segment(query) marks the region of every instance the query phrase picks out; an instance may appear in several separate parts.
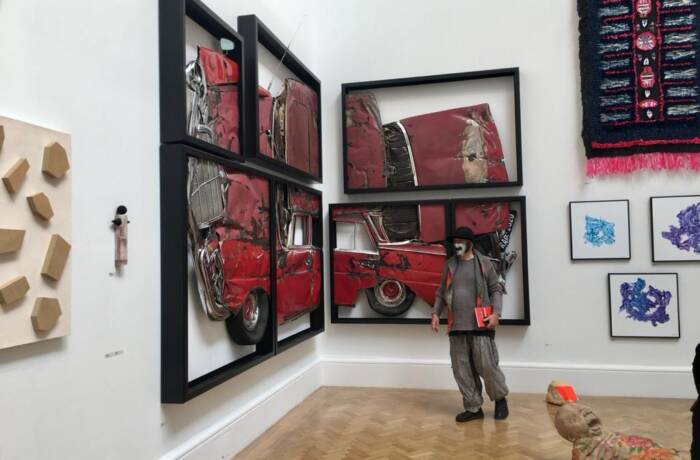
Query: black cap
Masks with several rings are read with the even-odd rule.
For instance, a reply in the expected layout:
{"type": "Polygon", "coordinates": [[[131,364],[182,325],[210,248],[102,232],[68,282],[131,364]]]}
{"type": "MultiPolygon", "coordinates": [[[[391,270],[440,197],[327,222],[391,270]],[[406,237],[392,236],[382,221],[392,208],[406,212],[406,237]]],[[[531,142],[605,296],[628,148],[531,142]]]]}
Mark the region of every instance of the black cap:
{"type": "Polygon", "coordinates": [[[470,228],[466,227],[460,227],[451,234],[448,238],[449,242],[457,238],[471,241],[473,242],[475,238],[475,234],[470,228]]]}

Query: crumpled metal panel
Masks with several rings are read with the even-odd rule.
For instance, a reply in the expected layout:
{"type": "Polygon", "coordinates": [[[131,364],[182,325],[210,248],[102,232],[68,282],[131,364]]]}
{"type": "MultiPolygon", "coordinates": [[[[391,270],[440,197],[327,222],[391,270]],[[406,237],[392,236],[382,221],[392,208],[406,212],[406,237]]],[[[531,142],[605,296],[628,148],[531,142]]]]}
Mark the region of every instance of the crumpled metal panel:
{"type": "Polygon", "coordinates": [[[347,183],[350,188],[383,188],[387,186],[385,174],[385,149],[384,134],[379,109],[374,95],[370,93],[347,94],[345,101],[346,107],[346,124],[345,128],[347,159],[346,169],[347,183]]]}
{"type": "Polygon", "coordinates": [[[299,248],[284,250],[278,259],[277,268],[277,302],[278,324],[281,324],[302,314],[311,311],[320,305],[321,287],[321,248],[299,248]]]}
{"type": "MultiPolygon", "coordinates": [[[[221,147],[240,154],[239,117],[239,107],[238,100],[239,92],[238,83],[239,79],[237,63],[223,54],[200,46],[198,50],[198,59],[205,78],[205,88],[208,110],[208,119],[205,123],[211,130],[213,139],[206,139],[221,147]]],[[[199,133],[194,133],[198,137],[202,137],[199,133]]]]}
{"type": "Polygon", "coordinates": [[[270,210],[269,197],[269,183],[268,179],[257,176],[236,171],[232,169],[226,169],[228,188],[226,194],[226,205],[224,225],[217,227],[217,231],[222,239],[247,240],[269,248],[269,214],[270,210]]]}
{"type": "Polygon", "coordinates": [[[432,305],[435,300],[435,293],[440,283],[446,256],[445,247],[439,243],[430,245],[418,243],[408,243],[399,245],[380,245],[379,279],[394,279],[400,281],[410,288],[417,296],[432,305]]]}
{"type": "Polygon", "coordinates": [[[465,227],[469,228],[477,235],[507,230],[509,221],[510,206],[508,202],[489,202],[487,203],[458,203],[455,208],[455,224],[456,228],[465,227]]]}
{"type": "Polygon", "coordinates": [[[504,182],[508,180],[500,138],[488,104],[475,105],[401,119],[401,124],[408,135],[416,174],[416,185],[449,185],[469,183],[504,182]]]}
{"type": "Polygon", "coordinates": [[[284,114],[284,124],[280,128],[284,140],[283,144],[277,144],[284,146],[284,153],[283,157],[286,163],[292,166],[315,176],[320,175],[319,166],[320,149],[318,127],[318,96],[315,91],[300,81],[286,78],[283,91],[279,98],[283,100],[284,114]]]}
{"type": "Polygon", "coordinates": [[[320,197],[314,194],[309,193],[300,189],[292,188],[289,194],[289,204],[292,211],[297,212],[304,212],[316,217],[320,216],[320,197]]]}
{"type": "Polygon", "coordinates": [[[239,311],[248,293],[259,288],[270,294],[270,250],[255,242],[233,239],[227,239],[220,242],[223,263],[224,279],[224,300],[228,308],[235,312],[239,311]]]}
{"type": "Polygon", "coordinates": [[[274,98],[271,93],[262,87],[258,87],[258,107],[259,129],[259,153],[269,157],[273,157],[273,113],[272,115],[274,98]]]}
{"type": "Polygon", "coordinates": [[[418,209],[420,236],[420,240],[426,242],[432,242],[443,241],[446,237],[446,224],[445,205],[439,204],[419,204],[418,209]]]}
{"type": "Polygon", "coordinates": [[[334,282],[333,287],[333,300],[335,304],[346,306],[354,306],[359,292],[365,289],[370,288],[376,285],[378,281],[378,275],[379,255],[362,253],[349,251],[344,251],[334,250],[333,269],[334,282]]]}

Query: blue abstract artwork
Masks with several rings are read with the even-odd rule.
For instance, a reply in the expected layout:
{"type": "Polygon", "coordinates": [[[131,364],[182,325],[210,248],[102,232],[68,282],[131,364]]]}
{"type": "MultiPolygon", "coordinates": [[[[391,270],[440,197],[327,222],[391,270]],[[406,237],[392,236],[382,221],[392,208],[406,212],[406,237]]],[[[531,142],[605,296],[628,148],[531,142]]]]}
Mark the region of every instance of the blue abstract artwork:
{"type": "Polygon", "coordinates": [[[668,231],[661,233],[662,237],[681,250],[700,254],[700,203],[695,203],[680,211],[676,216],[678,219],[678,226],[671,225],[668,231]]]}
{"type": "Polygon", "coordinates": [[[584,239],[585,243],[596,247],[600,247],[604,245],[613,245],[615,242],[615,225],[614,223],[601,218],[585,215],[585,226],[584,239]]]}
{"type": "Polygon", "coordinates": [[[649,322],[654,328],[671,320],[667,310],[672,297],[671,292],[657,289],[649,285],[645,292],[648,283],[643,278],[638,278],[634,283],[625,282],[620,285],[620,293],[622,297],[622,304],[618,310],[625,313],[627,318],[641,322],[649,322]]]}

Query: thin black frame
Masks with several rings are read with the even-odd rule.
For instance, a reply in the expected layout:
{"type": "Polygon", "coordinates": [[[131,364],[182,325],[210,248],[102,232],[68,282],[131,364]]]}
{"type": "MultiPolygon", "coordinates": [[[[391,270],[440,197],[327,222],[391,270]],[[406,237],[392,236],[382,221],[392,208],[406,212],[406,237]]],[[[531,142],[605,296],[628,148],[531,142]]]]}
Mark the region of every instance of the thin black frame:
{"type": "MultiPolygon", "coordinates": [[[[298,344],[311,338],[325,331],[325,269],[324,265],[325,259],[323,227],[323,201],[322,192],[312,188],[290,181],[282,179],[275,179],[273,182],[273,192],[271,195],[271,207],[276,203],[277,195],[277,189],[276,185],[284,185],[288,187],[294,187],[319,197],[320,202],[319,209],[319,217],[314,220],[313,236],[318,238],[317,242],[319,243],[321,260],[320,267],[321,283],[320,290],[319,305],[309,313],[310,327],[294,334],[281,340],[278,339],[278,326],[275,320],[275,326],[276,354],[282,353],[298,344]]],[[[277,280],[276,271],[276,261],[278,260],[276,244],[274,244],[273,252],[274,280],[275,288],[270,290],[273,292],[272,299],[276,311],[277,304],[276,287],[277,280]]],[[[278,224],[276,216],[276,211],[272,210],[275,214],[273,221],[273,231],[275,232],[273,238],[277,238],[278,224]]]]}
{"type": "Polygon", "coordinates": [[[487,188],[519,187],[523,185],[521,112],[520,93],[520,76],[518,67],[497,69],[404,78],[346,83],[341,84],[342,139],[343,165],[343,185],[345,194],[376,193],[393,193],[409,191],[466,189],[487,188]],[[348,187],[347,164],[346,113],[346,97],[350,92],[376,89],[456,82],[496,78],[513,77],[516,156],[517,174],[516,180],[505,182],[444,185],[433,185],[393,188],[372,188],[354,189],[348,187]]]}
{"type": "Polygon", "coordinates": [[[654,263],[695,263],[700,262],[700,255],[697,260],[688,259],[674,260],[656,260],[656,249],[654,239],[654,210],[653,201],[656,199],[681,198],[686,198],[697,197],[700,201],[700,195],[675,195],[671,196],[658,196],[650,197],[649,201],[650,219],[650,233],[651,239],[652,261],[654,263]]]}
{"type": "Polygon", "coordinates": [[[320,80],[286,46],[255,14],[238,16],[237,23],[239,33],[244,37],[246,44],[243,50],[243,55],[245,78],[245,88],[243,92],[245,99],[246,136],[247,148],[245,152],[246,158],[296,179],[300,179],[322,183],[323,173],[322,122],[321,109],[322,105],[320,80]],[[318,128],[319,163],[319,175],[317,176],[292,166],[283,161],[260,154],[259,147],[259,136],[258,97],[257,88],[259,83],[258,74],[258,43],[264,47],[295,75],[298,79],[316,92],[318,99],[317,124],[318,128]]]}
{"type": "Polygon", "coordinates": [[[243,37],[199,0],[159,0],[159,61],[160,103],[160,122],[161,140],[162,144],[184,143],[227,159],[243,160],[247,145],[246,133],[245,100],[244,94],[246,83],[245,79],[246,71],[243,56],[245,45],[243,37]],[[190,135],[187,130],[187,91],[185,70],[186,64],[186,42],[185,19],[190,18],[209,33],[218,38],[225,38],[234,42],[234,49],[225,54],[237,62],[239,69],[239,146],[240,152],[233,152],[190,135]]]}
{"type": "MultiPolygon", "coordinates": [[[[277,341],[276,274],[277,253],[275,244],[276,216],[272,206],[276,184],[290,185],[318,195],[322,199],[321,192],[297,183],[243,164],[235,160],[222,158],[212,153],[184,144],[161,145],[160,158],[161,180],[161,228],[168,231],[161,231],[161,324],[161,403],[183,403],[203,393],[225,381],[318,334],[325,330],[325,288],[322,283],[321,305],[312,311],[310,327],[281,341],[277,341]],[[188,294],[187,204],[187,160],[191,157],[212,161],[239,171],[265,178],[269,181],[270,211],[270,298],[272,306],[265,335],[254,352],[190,381],[188,377],[188,294]],[[172,231],[175,227],[182,231],[172,231]]],[[[322,238],[322,219],[318,219],[321,233],[322,238]]]]}
{"type": "Polygon", "coordinates": [[[573,201],[569,202],[568,211],[569,209],[569,231],[570,253],[570,261],[617,261],[624,260],[628,261],[632,259],[631,242],[631,225],[630,200],[626,199],[616,199],[614,200],[599,200],[577,201],[573,201]],[[572,204],[600,203],[606,203],[609,202],[625,202],[627,207],[628,253],[628,257],[612,257],[590,258],[578,258],[574,257],[573,242],[573,231],[572,204]]]}
{"type": "Polygon", "coordinates": [[[658,272],[616,272],[614,273],[608,273],[608,300],[609,322],[609,332],[611,338],[620,339],[657,339],[676,340],[681,338],[680,306],[679,277],[677,272],[673,273],[665,272],[660,273],[658,272]],[[611,277],[617,275],[672,275],[675,277],[676,285],[677,312],[678,336],[619,336],[613,335],[612,318],[612,292],[611,277]]]}
{"type": "MultiPolygon", "coordinates": [[[[448,199],[389,201],[391,202],[358,202],[329,204],[329,236],[330,270],[331,310],[331,323],[342,324],[430,324],[430,318],[405,318],[389,317],[355,318],[340,317],[338,307],[334,300],[334,250],[336,246],[336,227],[332,216],[333,210],[338,208],[386,205],[398,205],[441,204],[445,206],[446,232],[450,232],[454,225],[454,207],[460,203],[478,203],[498,201],[506,201],[512,203],[518,203],[520,207],[523,294],[523,311],[524,315],[522,319],[504,319],[500,321],[500,325],[513,326],[531,326],[527,238],[526,196],[506,196],[496,197],[448,199]]],[[[440,319],[441,324],[447,324],[445,317],[440,319]]]]}

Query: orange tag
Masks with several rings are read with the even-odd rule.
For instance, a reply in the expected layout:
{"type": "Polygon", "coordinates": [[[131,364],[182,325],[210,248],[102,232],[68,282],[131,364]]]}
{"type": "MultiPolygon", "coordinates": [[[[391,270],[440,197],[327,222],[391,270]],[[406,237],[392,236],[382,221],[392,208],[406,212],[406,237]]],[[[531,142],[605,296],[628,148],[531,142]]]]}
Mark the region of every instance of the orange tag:
{"type": "Polygon", "coordinates": [[[579,401],[573,387],[571,386],[557,386],[556,389],[559,393],[563,400],[568,402],[572,402],[579,401]]]}

